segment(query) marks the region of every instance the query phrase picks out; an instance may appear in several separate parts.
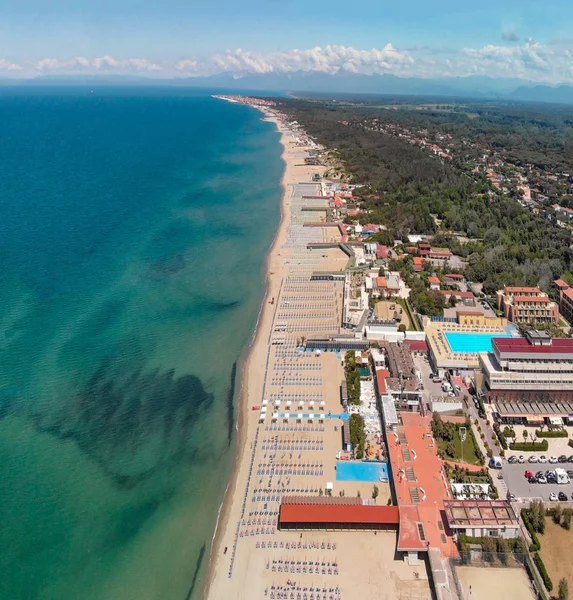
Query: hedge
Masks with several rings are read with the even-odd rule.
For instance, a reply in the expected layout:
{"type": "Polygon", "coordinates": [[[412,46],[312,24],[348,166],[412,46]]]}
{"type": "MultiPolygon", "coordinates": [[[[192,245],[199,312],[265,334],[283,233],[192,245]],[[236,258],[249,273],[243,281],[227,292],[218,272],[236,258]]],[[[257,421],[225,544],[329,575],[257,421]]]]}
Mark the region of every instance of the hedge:
{"type": "Polygon", "coordinates": [[[533,557],[533,560],[546,587],[549,592],[551,592],[553,588],[553,584],[542,559],[536,551],[533,557]]]}
{"type": "Polygon", "coordinates": [[[568,437],[568,432],[565,430],[543,431],[541,430],[536,430],[536,436],[539,438],[555,438],[568,437]]]}
{"type": "Polygon", "coordinates": [[[568,441],[568,445],[571,447],[573,447],[573,439],[571,439],[568,441]]]}
{"type": "Polygon", "coordinates": [[[546,438],[539,443],[527,442],[514,442],[510,444],[510,449],[517,451],[548,451],[548,442],[546,438]]]}
{"type": "Polygon", "coordinates": [[[507,441],[505,436],[502,432],[500,427],[498,423],[495,423],[493,427],[494,430],[501,445],[503,449],[508,449],[508,446],[507,441]]]}
{"type": "Polygon", "coordinates": [[[521,516],[524,523],[531,537],[532,541],[529,548],[530,552],[535,552],[539,550],[541,546],[537,535],[529,519],[529,516],[526,508],[521,508],[521,516]]]}

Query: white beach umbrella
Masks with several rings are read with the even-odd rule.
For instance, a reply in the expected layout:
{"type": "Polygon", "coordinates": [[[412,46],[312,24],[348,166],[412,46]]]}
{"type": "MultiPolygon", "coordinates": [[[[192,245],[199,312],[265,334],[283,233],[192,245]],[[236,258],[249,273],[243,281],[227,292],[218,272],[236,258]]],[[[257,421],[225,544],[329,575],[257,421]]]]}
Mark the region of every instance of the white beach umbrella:
{"type": "Polygon", "coordinates": [[[273,412],[272,418],[273,420],[277,420],[278,418],[278,414],[276,411],[274,414],[273,412]]]}
{"type": "Polygon", "coordinates": [[[300,413],[299,412],[297,416],[298,420],[302,420],[303,415],[300,413]]]}
{"type": "Polygon", "coordinates": [[[266,406],[268,405],[268,401],[267,400],[263,400],[262,405],[262,406],[266,406]]]}

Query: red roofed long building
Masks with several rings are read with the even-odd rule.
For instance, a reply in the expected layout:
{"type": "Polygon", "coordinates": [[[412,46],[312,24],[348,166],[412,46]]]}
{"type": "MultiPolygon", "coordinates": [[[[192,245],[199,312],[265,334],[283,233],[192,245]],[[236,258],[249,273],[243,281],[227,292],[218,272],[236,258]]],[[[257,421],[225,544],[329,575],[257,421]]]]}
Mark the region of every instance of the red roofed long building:
{"type": "Polygon", "coordinates": [[[564,317],[569,323],[573,323],[573,289],[563,280],[560,279],[555,282],[559,290],[560,295],[559,302],[559,307],[561,312],[564,317]]]}
{"type": "Polygon", "coordinates": [[[545,331],[528,331],[525,338],[492,338],[492,352],[479,354],[480,367],[484,375],[484,389],[488,401],[498,406],[497,413],[511,421],[512,415],[519,422],[537,422],[552,418],[573,418],[573,339],[565,338],[551,338],[545,331]]]}
{"type": "Polygon", "coordinates": [[[504,315],[510,322],[517,323],[544,324],[547,323],[552,323],[556,325],[559,323],[559,309],[558,305],[536,287],[508,287],[497,292],[497,305],[499,310],[503,311],[504,315]]]}

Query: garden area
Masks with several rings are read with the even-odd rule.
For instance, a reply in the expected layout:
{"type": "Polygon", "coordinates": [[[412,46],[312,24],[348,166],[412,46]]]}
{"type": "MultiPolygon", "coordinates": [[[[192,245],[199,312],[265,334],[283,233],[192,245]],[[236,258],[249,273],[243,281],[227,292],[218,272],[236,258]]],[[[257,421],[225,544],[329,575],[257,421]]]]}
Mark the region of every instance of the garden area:
{"type": "Polygon", "coordinates": [[[355,352],[352,350],[345,353],[344,366],[346,383],[348,400],[349,404],[360,405],[360,393],[361,389],[360,380],[360,371],[355,362],[355,352]]]}
{"type": "Polygon", "coordinates": [[[437,442],[440,454],[443,459],[458,462],[462,462],[475,465],[484,465],[483,455],[477,446],[469,421],[461,424],[445,421],[444,422],[438,413],[434,413],[432,421],[432,433],[437,442]],[[460,432],[460,428],[465,428],[465,438],[462,443],[460,432]]]}
{"type": "Polygon", "coordinates": [[[545,509],[542,502],[531,502],[528,509],[522,509],[521,514],[524,523],[532,539],[529,549],[532,553],[533,561],[546,588],[550,592],[557,592],[552,595],[560,600],[568,600],[568,584],[573,580],[573,563],[569,554],[572,540],[571,533],[572,509],[564,509],[559,505],[550,509],[545,509]]]}

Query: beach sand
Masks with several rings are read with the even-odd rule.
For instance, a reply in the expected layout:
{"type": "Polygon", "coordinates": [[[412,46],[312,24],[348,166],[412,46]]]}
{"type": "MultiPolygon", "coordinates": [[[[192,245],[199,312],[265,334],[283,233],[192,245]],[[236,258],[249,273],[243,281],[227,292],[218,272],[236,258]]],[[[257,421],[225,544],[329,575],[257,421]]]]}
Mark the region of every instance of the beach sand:
{"type": "MultiPolygon", "coordinates": [[[[244,370],[239,407],[239,429],[234,477],[226,493],[210,558],[209,571],[203,597],[214,600],[229,598],[245,599],[275,597],[273,591],[286,586],[290,590],[319,589],[316,598],[431,599],[425,564],[411,565],[395,555],[396,533],[366,532],[289,532],[277,530],[280,495],[316,495],[329,481],[333,483],[333,495],[371,497],[373,483],[336,481],[336,454],[341,448],[341,420],[335,418],[317,419],[272,417],[274,400],[281,398],[277,413],[341,413],[339,385],[344,376],[341,356],[334,353],[298,353],[295,348],[302,336],[338,332],[341,320],[343,285],[340,281],[309,281],[311,271],[339,271],[345,268],[347,257],[338,248],[307,250],[307,241],[331,241],[334,231],[331,227],[302,228],[302,222],[319,222],[323,216],[319,212],[301,211],[301,195],[320,187],[310,183],[313,175],[324,171],[323,167],[304,165],[307,150],[279,120],[274,121],[281,135],[284,162],[282,220],[268,258],[268,286],[255,337],[244,370]],[[264,398],[269,404],[268,416],[259,424],[260,411],[251,408],[261,406],[264,398]],[[311,565],[304,574],[297,562],[311,565]]],[[[377,502],[384,505],[390,497],[389,484],[377,483],[380,493],[377,502]]]]}

